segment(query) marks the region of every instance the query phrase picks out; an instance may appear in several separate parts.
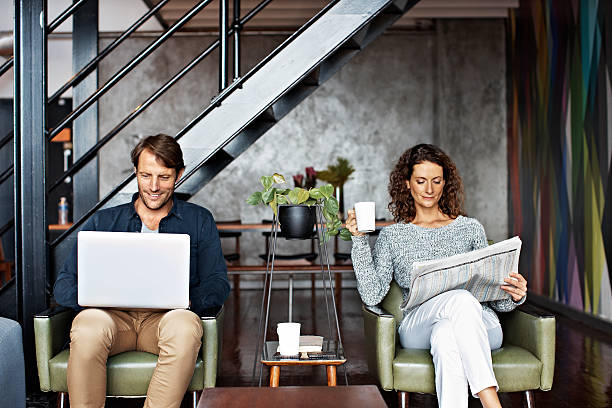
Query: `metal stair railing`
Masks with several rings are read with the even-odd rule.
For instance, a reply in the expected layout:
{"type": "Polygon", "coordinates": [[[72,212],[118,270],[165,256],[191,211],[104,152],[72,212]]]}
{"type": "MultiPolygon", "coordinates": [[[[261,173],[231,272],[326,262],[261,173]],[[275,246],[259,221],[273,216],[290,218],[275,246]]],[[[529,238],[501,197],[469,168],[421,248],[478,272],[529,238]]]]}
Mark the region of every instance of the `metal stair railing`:
{"type": "MultiPolygon", "coordinates": [[[[240,19],[240,0],[234,0],[234,18],[230,29],[227,24],[229,0],[220,0],[222,6],[220,10],[219,38],[208,47],[141,104],[75,162],[59,179],[54,181],[47,190],[48,193],[61,185],[66,178],[75,174],[94,158],[102,147],[198,64],[220,46],[226,50],[222,51],[225,58],[220,58],[220,92],[227,82],[227,40],[229,36],[234,35],[236,45],[239,45],[240,32],[243,26],[269,4],[273,0],[263,0],[248,13],[244,18],[240,19]]],[[[141,62],[208,5],[213,0],[201,0],[162,34],[158,39],[148,46],[122,68],[101,87],[64,118],[52,129],[46,130],[47,140],[51,140],[65,127],[71,123],[90,106],[98,100],[141,62]]],[[[151,17],[155,15],[170,0],[161,0],[88,63],[49,98],[45,101],[45,105],[56,101],[69,89],[77,85],[95,69],[101,61],[151,17]]],[[[77,11],[87,0],[78,0],[65,10],[46,27],[45,35],[49,34],[77,11]]],[[[0,174],[0,184],[10,178],[14,171],[14,166],[11,166],[0,174]]],[[[235,59],[234,76],[239,75],[239,48],[235,48],[235,59]]],[[[3,73],[9,70],[14,64],[14,58],[11,58],[0,67],[3,73]]],[[[0,148],[12,140],[13,131],[0,140],[0,148]]],[[[77,227],[92,213],[105,203],[103,202],[75,223],[77,227]]],[[[62,240],[65,233],[53,242],[56,244],[62,240]]],[[[119,187],[126,185],[121,183],[119,187]]]]}
{"type": "Polygon", "coordinates": [[[2,75],[10,69],[14,64],[14,57],[11,56],[7,61],[0,66],[0,76],[2,75]]]}
{"type": "MultiPolygon", "coordinates": [[[[174,136],[178,140],[234,91],[240,88],[242,84],[304,31],[309,27],[340,0],[333,0],[305,24],[284,41],[245,75],[236,79],[218,94],[204,110],[174,136]]],[[[124,127],[144,110],[138,108],[127,117],[114,129],[82,156],[84,160],[75,162],[72,167],[53,183],[49,189],[53,189],[60,185],[65,178],[71,176],[95,157],[97,152],[105,144],[124,127]],[[71,169],[78,166],[74,171],[71,169]]],[[[73,225],[49,244],[52,249],[79,228],[82,224],[107,203],[133,179],[134,175],[130,174],[78,220],[74,220],[73,225]]],[[[148,106],[170,87],[169,82],[173,84],[192,68],[215,49],[221,45],[221,35],[218,39],[189,63],[179,72],[143,103],[148,106]]],[[[237,33],[236,27],[242,27],[263,9],[274,0],[263,0],[238,22],[234,21],[233,27],[226,31],[228,36],[237,33]]],[[[195,172],[191,171],[182,177],[177,186],[189,178],[195,172]]],[[[240,2],[235,0],[235,4],[240,2]]]]}
{"type": "Polygon", "coordinates": [[[54,128],[48,131],[48,139],[50,140],[62,131],[61,130],[69,124],[89,107],[98,100],[132,70],[176,32],[192,19],[197,14],[214,0],[201,0],[182,17],[167,30],[156,40],[148,46],[110,78],[103,86],[99,88],[68,115],[54,128]]]}
{"type": "Polygon", "coordinates": [[[125,40],[160,10],[160,9],[171,0],[162,0],[142,16],[119,36],[108,45],[95,57],[82,68],[77,73],[54,93],[49,99],[48,103],[52,103],[56,101],[69,89],[77,85],[93,71],[104,58],[108,55],[125,40]]]}
{"type": "MultiPolygon", "coordinates": [[[[73,175],[95,158],[100,149],[110,141],[115,136],[149,107],[154,102],[203,60],[220,46],[221,41],[218,37],[213,43],[193,59],[156,91],[144,101],[139,104],[135,109],[85,153],[67,170],[47,188],[49,193],[62,184],[65,179],[73,175]]],[[[264,0],[243,18],[234,23],[234,26],[228,30],[228,37],[236,33],[236,24],[240,27],[244,25],[268,4],[274,0],[264,0]]],[[[235,69],[234,73],[239,73],[239,70],[235,69]]],[[[236,4],[240,2],[238,0],[234,0],[236,4]]]]}
{"type": "MultiPolygon", "coordinates": [[[[116,39],[112,42],[76,74],[56,91],[46,102],[48,104],[56,102],[69,88],[76,86],[94,70],[103,59],[141,26],[159,11],[169,0],[162,0],[152,8],[127,29],[116,39]]],[[[47,34],[51,33],[67,19],[73,15],[87,0],[79,0],[65,10],[52,22],[48,25],[47,34]]],[[[0,68],[0,77],[14,66],[14,58],[12,55],[0,68]]],[[[7,180],[13,173],[14,168],[12,164],[4,172],[0,173],[0,184],[7,180]]],[[[13,137],[13,131],[10,131],[4,138],[0,139],[0,148],[4,147],[13,137]]],[[[58,185],[54,185],[50,190],[52,190],[58,185]]]]}

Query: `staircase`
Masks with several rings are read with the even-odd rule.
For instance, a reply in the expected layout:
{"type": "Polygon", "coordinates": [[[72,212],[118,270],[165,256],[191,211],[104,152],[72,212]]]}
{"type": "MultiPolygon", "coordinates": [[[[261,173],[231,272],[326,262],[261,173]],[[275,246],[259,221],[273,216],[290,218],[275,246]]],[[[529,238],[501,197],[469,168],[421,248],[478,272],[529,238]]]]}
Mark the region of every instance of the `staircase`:
{"type": "MultiPolygon", "coordinates": [[[[410,9],[419,0],[334,0],[249,72],[224,88],[205,110],[184,127],[176,136],[184,152],[186,171],[176,190],[190,198],[269,129],[410,9]]],[[[21,202],[30,203],[18,220],[1,223],[2,233],[7,233],[14,224],[19,236],[16,268],[26,268],[19,273],[17,289],[14,280],[0,292],[0,305],[4,308],[21,308],[17,314],[21,320],[27,321],[47,303],[56,273],[71,249],[82,226],[97,210],[129,201],[137,186],[132,174],[95,205],[68,230],[50,244],[44,240],[46,227],[43,211],[38,209],[48,191],[81,168],[90,160],[95,159],[100,148],[160,95],[181,78],[178,74],[153,96],[81,157],[82,163],[73,166],[66,175],[49,186],[45,185],[44,166],[33,166],[30,158],[20,176],[22,180],[20,186],[37,186],[19,194],[21,202]],[[32,183],[23,185],[26,176],[32,183]]],[[[44,112],[46,100],[39,89],[34,89],[41,94],[29,95],[17,115],[21,120],[20,131],[30,139],[17,140],[28,153],[22,157],[41,157],[40,143],[71,122],[87,106],[80,106],[54,129],[49,129],[40,112],[44,112]]],[[[41,32],[34,31],[21,33],[16,29],[16,39],[23,37],[18,43],[36,49],[36,44],[42,44],[49,33],[85,2],[77,1],[41,32]]],[[[223,48],[223,42],[236,26],[219,25],[220,35],[217,45],[206,50],[183,70],[181,76],[217,47],[223,48]]],[[[116,74],[117,82],[147,55],[140,54],[116,74]]],[[[26,6],[21,19],[36,28],[39,16],[26,6]]],[[[86,101],[93,103],[116,83],[109,80],[86,101]]],[[[185,22],[212,1],[202,0],[180,20],[185,22]]],[[[164,6],[168,0],[160,0],[140,21],[144,21],[164,6]]],[[[1,183],[12,178],[13,166],[0,170],[1,183]]],[[[246,21],[272,1],[263,1],[239,23],[246,21]]],[[[69,81],[64,87],[75,86],[88,72],[82,71],[69,81]]],[[[181,27],[173,25],[160,36],[159,44],[181,27]]],[[[31,328],[27,323],[24,338],[27,348],[32,344],[31,328]]],[[[34,52],[24,55],[31,60],[40,61],[41,56],[34,52]]],[[[1,145],[6,145],[12,138],[12,133],[0,138],[1,145]]],[[[0,75],[14,64],[11,60],[0,67],[0,75]]],[[[101,56],[87,66],[94,70],[101,56]]],[[[136,30],[138,21],[123,34],[136,30]]],[[[29,76],[30,89],[35,76],[29,76]]],[[[22,64],[27,68],[38,63],[22,64]]],[[[54,94],[48,101],[58,99],[54,94]]],[[[46,0],[36,0],[37,5],[46,0]]]]}
{"type": "MultiPolygon", "coordinates": [[[[295,34],[248,74],[231,85],[212,101],[209,107],[178,133],[177,138],[183,150],[186,168],[184,177],[178,183],[177,192],[188,198],[195,194],[269,129],[389,27],[419,0],[340,0],[313,20],[305,29],[295,34]]],[[[106,197],[93,209],[104,208],[128,202],[137,190],[136,179],[131,175],[106,197]]],[[[74,244],[76,234],[85,218],[52,244],[55,271],[61,266],[62,261],[74,244]]]]}

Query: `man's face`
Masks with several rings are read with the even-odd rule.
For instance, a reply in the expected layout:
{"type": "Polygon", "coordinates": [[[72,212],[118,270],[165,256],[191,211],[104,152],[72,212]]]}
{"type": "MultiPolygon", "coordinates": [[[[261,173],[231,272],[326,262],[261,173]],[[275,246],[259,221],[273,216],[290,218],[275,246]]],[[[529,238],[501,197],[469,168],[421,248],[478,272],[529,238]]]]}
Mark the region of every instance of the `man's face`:
{"type": "Polygon", "coordinates": [[[150,210],[156,210],[165,209],[171,205],[170,201],[174,190],[175,182],[181,177],[183,170],[177,174],[175,169],[165,167],[161,161],[151,152],[145,148],[139,156],[138,165],[135,169],[138,184],[139,196],[143,204],[150,210]]]}

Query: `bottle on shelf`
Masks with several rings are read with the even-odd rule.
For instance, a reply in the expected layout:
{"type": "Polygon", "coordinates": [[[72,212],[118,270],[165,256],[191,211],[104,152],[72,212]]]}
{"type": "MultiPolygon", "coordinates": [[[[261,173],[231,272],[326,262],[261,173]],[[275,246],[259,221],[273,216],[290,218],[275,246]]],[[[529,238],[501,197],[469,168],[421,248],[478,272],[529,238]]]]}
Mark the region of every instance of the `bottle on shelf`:
{"type": "Polygon", "coordinates": [[[68,202],[66,198],[66,197],[61,196],[58,205],[58,224],[60,225],[64,225],[68,224],[68,202]]]}

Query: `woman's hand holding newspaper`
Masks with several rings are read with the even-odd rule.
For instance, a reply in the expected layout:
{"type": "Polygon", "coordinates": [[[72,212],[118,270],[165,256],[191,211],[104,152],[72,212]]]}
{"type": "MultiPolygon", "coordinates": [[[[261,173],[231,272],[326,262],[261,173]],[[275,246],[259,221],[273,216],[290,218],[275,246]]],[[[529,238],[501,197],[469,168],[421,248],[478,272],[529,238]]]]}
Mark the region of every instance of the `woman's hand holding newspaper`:
{"type": "Polygon", "coordinates": [[[501,289],[505,291],[511,295],[513,300],[516,302],[520,301],[527,293],[527,281],[520,273],[516,273],[512,272],[509,277],[507,277],[503,280],[509,285],[501,285],[501,289]]]}

